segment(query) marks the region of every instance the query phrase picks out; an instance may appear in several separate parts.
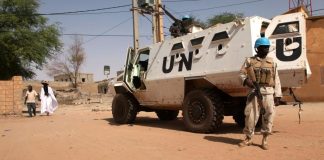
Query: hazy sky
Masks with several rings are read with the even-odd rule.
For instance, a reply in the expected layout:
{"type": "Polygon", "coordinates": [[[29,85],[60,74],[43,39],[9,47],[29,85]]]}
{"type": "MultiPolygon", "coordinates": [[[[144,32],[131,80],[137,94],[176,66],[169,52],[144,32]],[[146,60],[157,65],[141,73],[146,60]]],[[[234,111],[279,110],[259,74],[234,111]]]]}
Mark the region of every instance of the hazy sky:
{"type": "MultiPolygon", "coordinates": [[[[184,15],[193,15],[203,21],[214,15],[225,12],[242,13],[246,16],[259,16],[271,19],[271,18],[288,10],[289,6],[288,0],[200,0],[162,0],[162,2],[169,10],[173,14],[179,18],[184,15]],[[240,5],[232,5],[240,3],[240,5]]],[[[58,23],[62,30],[62,34],[82,34],[99,35],[103,34],[108,35],[132,35],[132,15],[130,11],[130,7],[124,7],[115,9],[101,11],[97,11],[98,14],[57,15],[45,16],[49,18],[49,23],[58,23]],[[110,13],[116,11],[120,13],[110,13]]],[[[84,45],[83,46],[86,52],[87,59],[85,64],[82,69],[82,72],[89,73],[93,73],[95,81],[107,78],[103,73],[103,65],[111,65],[111,73],[108,77],[115,77],[116,71],[122,69],[125,61],[126,51],[128,47],[133,45],[132,37],[122,37],[100,36],[97,37],[83,36],[84,45]]],[[[40,0],[40,6],[39,13],[52,13],[104,8],[131,4],[132,0],[40,0]]],[[[151,23],[146,17],[140,17],[140,35],[151,35],[151,23]]],[[[312,0],[313,11],[324,8],[324,0],[312,0]]],[[[62,35],[61,39],[64,44],[64,53],[66,49],[71,43],[71,36],[66,35],[62,35]]],[[[43,80],[41,79],[52,80],[54,79],[46,75],[46,71],[36,71],[37,75],[36,79],[43,80]]],[[[141,37],[140,42],[141,47],[148,45],[153,42],[151,37],[141,37]]],[[[164,20],[165,27],[169,27],[171,22],[166,16],[164,20]]],[[[321,10],[313,13],[317,15],[324,15],[324,10],[321,10]]],[[[168,29],[165,29],[165,33],[169,35],[168,29]]],[[[151,16],[147,15],[148,19],[151,16]]],[[[170,38],[168,35],[166,38],[170,38]]]]}

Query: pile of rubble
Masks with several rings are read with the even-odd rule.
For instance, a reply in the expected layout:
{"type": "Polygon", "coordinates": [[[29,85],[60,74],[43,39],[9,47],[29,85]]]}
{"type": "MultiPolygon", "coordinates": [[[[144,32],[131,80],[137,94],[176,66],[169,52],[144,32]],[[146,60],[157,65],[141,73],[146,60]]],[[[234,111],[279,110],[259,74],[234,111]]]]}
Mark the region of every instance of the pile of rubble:
{"type": "Polygon", "coordinates": [[[62,90],[56,90],[55,93],[57,99],[60,104],[65,104],[69,105],[74,104],[83,104],[98,103],[102,103],[102,94],[97,93],[95,94],[93,93],[83,92],[78,89],[64,89],[62,90]]]}

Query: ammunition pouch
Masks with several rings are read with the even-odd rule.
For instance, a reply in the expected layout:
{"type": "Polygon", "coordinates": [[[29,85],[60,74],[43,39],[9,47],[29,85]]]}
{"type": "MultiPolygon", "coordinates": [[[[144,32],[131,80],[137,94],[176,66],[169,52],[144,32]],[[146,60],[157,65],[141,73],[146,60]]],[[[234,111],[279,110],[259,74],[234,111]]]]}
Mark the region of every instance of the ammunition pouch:
{"type": "Polygon", "coordinates": [[[270,68],[257,68],[253,71],[255,71],[256,81],[256,82],[262,86],[273,86],[273,77],[274,77],[272,72],[270,68]]]}
{"type": "Polygon", "coordinates": [[[271,59],[270,61],[269,59],[261,61],[262,60],[258,60],[255,58],[251,58],[250,61],[250,66],[246,68],[248,77],[249,78],[254,82],[257,82],[260,86],[273,87],[274,85],[274,74],[275,76],[274,68],[274,64],[271,59]]]}

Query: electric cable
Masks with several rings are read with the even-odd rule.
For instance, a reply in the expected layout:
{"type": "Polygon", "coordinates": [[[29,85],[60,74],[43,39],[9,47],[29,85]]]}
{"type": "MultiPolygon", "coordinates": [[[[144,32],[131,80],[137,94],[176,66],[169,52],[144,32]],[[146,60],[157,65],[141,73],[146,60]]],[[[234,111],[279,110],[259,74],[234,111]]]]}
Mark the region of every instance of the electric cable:
{"type": "Polygon", "coordinates": [[[113,9],[127,7],[131,6],[131,4],[126,4],[128,5],[124,5],[109,7],[94,9],[81,10],[77,11],[72,11],[62,12],[48,13],[44,13],[34,14],[37,15],[65,15],[79,13],[84,13],[98,11],[113,9]]]}
{"type": "Polygon", "coordinates": [[[163,1],[164,3],[177,2],[188,2],[193,1],[191,2],[196,1],[202,1],[200,0],[167,0],[163,1]]]}
{"type": "Polygon", "coordinates": [[[125,11],[114,11],[100,12],[95,12],[81,13],[76,13],[68,14],[64,14],[64,16],[69,16],[72,15],[70,16],[81,15],[95,15],[104,14],[108,14],[123,13],[127,13],[132,11],[128,11],[124,10],[125,11]]]}
{"type": "Polygon", "coordinates": [[[324,8],[320,8],[322,9],[317,9],[312,11],[312,12],[316,12],[324,10],[324,8]]]}
{"type": "Polygon", "coordinates": [[[247,4],[259,2],[263,1],[265,0],[251,0],[253,1],[249,1],[237,3],[229,4],[227,5],[217,6],[206,8],[196,9],[192,10],[188,10],[176,12],[177,13],[193,12],[196,12],[209,10],[218,8],[222,8],[234,6],[247,4]]]}
{"type": "MultiPolygon", "coordinates": [[[[82,36],[97,37],[133,37],[133,35],[131,34],[91,34],[75,33],[64,33],[60,35],[69,36],[74,36],[74,35],[78,36],[82,36]]],[[[151,37],[151,35],[140,35],[140,37],[151,37]]]]}
{"type": "MultiPolygon", "coordinates": [[[[108,32],[123,24],[124,23],[125,23],[131,19],[133,18],[131,17],[130,17],[125,20],[112,27],[98,35],[103,35],[108,32]]],[[[99,37],[100,36],[96,36],[84,42],[83,44],[87,43],[99,37]]]]}

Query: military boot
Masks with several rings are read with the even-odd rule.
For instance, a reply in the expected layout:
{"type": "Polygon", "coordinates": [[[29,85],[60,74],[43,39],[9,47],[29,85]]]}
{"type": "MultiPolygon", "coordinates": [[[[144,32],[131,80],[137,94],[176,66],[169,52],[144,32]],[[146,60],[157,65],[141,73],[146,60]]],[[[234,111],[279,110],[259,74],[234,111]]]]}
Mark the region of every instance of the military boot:
{"type": "Polygon", "coordinates": [[[243,147],[248,146],[252,144],[252,139],[248,137],[246,137],[245,140],[244,140],[238,144],[240,146],[238,147],[243,147]]]}
{"type": "Polygon", "coordinates": [[[265,150],[268,150],[269,148],[269,146],[267,142],[268,136],[268,134],[263,134],[263,136],[261,148],[265,150]]]}

